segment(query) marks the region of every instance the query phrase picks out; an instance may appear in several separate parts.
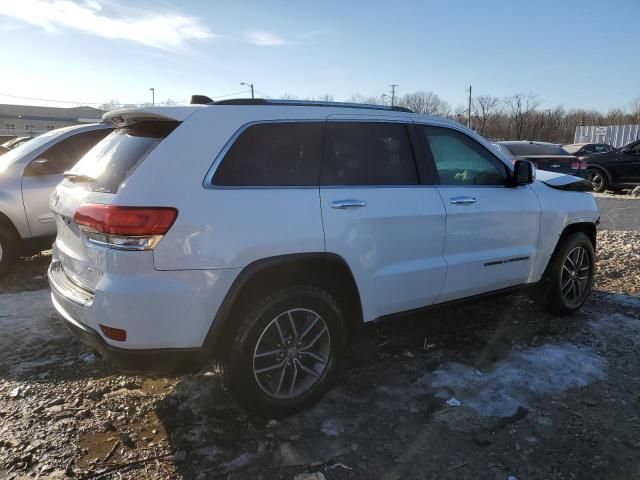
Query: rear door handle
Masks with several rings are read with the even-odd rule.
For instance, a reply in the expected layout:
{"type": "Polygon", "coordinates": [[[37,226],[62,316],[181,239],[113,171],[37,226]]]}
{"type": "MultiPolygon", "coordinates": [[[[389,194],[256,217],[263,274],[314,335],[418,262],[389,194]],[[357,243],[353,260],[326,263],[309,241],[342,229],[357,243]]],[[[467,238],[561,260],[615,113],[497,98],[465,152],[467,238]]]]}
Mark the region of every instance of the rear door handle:
{"type": "Polygon", "coordinates": [[[450,200],[450,203],[456,205],[466,205],[476,203],[476,199],[475,197],[467,196],[460,196],[456,197],[452,197],[450,200]]]}
{"type": "Polygon", "coordinates": [[[336,200],[331,203],[331,207],[335,209],[340,209],[359,208],[364,207],[368,204],[364,201],[355,199],[346,199],[344,200],[336,200]]]}

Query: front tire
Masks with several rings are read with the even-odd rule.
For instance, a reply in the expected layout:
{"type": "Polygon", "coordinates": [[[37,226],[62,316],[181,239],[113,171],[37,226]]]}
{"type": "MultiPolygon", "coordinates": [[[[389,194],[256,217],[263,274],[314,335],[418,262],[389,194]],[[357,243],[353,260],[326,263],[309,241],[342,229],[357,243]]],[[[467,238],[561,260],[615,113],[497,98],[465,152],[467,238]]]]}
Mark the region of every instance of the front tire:
{"type": "Polygon", "coordinates": [[[342,311],[333,297],[323,289],[307,285],[287,287],[267,296],[247,315],[234,340],[227,368],[229,385],[236,399],[246,409],[264,416],[279,417],[294,413],[318,401],[332,384],[342,360],[346,344],[346,333],[342,311]]]}
{"type": "Polygon", "coordinates": [[[589,295],[593,286],[595,269],[595,254],[593,245],[590,239],[582,232],[576,232],[565,237],[558,246],[551,260],[548,268],[541,282],[538,298],[543,310],[558,316],[573,313],[581,307],[589,295]]]}
{"type": "Polygon", "coordinates": [[[0,229],[0,277],[4,276],[11,268],[17,259],[19,251],[19,240],[12,232],[0,229]]]}

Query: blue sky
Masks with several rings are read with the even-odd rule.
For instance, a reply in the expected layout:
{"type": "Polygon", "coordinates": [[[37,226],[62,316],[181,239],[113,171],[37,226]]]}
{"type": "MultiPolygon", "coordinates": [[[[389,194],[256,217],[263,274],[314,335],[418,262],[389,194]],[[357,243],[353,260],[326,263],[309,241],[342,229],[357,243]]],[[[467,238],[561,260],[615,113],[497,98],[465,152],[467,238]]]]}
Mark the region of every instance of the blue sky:
{"type": "MultiPolygon", "coordinates": [[[[613,107],[625,108],[640,94],[639,29],[640,0],[552,0],[508,1],[504,0],[376,1],[232,1],[0,0],[0,31],[4,37],[3,66],[0,76],[0,94],[99,103],[113,99],[134,103],[150,100],[149,88],[154,86],[157,100],[187,100],[193,92],[216,96],[242,91],[241,82],[253,82],[260,95],[275,97],[288,93],[303,97],[332,93],[336,100],[345,100],[353,94],[379,95],[388,91],[388,84],[399,83],[398,94],[424,90],[433,91],[453,105],[465,102],[465,89],[472,83],[474,93],[507,96],[519,92],[535,92],[544,103],[541,108],[559,105],[607,110],[613,107]]],[[[0,95],[0,102],[40,104],[44,102],[21,100],[0,95]]]]}

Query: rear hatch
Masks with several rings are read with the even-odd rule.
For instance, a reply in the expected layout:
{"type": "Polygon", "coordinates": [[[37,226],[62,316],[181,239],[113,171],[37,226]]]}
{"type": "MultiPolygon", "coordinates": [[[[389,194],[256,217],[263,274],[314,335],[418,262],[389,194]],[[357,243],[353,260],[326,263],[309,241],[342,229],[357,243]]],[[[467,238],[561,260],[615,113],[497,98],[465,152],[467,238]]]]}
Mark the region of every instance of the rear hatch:
{"type": "Polygon", "coordinates": [[[74,219],[79,207],[88,204],[111,205],[119,189],[130,175],[169,134],[179,125],[179,121],[159,120],[155,118],[119,127],[89,151],[70,171],[65,173],[65,179],[52,194],[49,206],[56,216],[57,236],[54,246],[54,260],[51,273],[62,273],[78,287],[88,292],[93,292],[107,269],[107,253],[110,247],[108,242],[88,241],[87,233],[81,229],[74,219]]]}

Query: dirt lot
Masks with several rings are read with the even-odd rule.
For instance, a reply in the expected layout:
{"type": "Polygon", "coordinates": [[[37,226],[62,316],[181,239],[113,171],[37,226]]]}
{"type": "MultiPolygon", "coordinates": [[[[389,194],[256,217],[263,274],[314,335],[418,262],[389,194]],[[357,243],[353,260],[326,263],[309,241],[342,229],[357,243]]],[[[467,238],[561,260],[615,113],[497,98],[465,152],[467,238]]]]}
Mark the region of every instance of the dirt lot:
{"type": "Polygon", "coordinates": [[[541,314],[526,297],[512,296],[413,318],[368,325],[350,355],[340,382],[320,404],[308,411],[279,421],[249,417],[239,409],[222,386],[218,371],[174,378],[156,378],[117,374],[60,328],[49,304],[44,275],[48,260],[47,254],[24,261],[0,285],[0,425],[0,478],[52,478],[341,479],[639,479],[640,475],[640,232],[599,232],[597,288],[582,312],[560,320],[541,314]]]}

